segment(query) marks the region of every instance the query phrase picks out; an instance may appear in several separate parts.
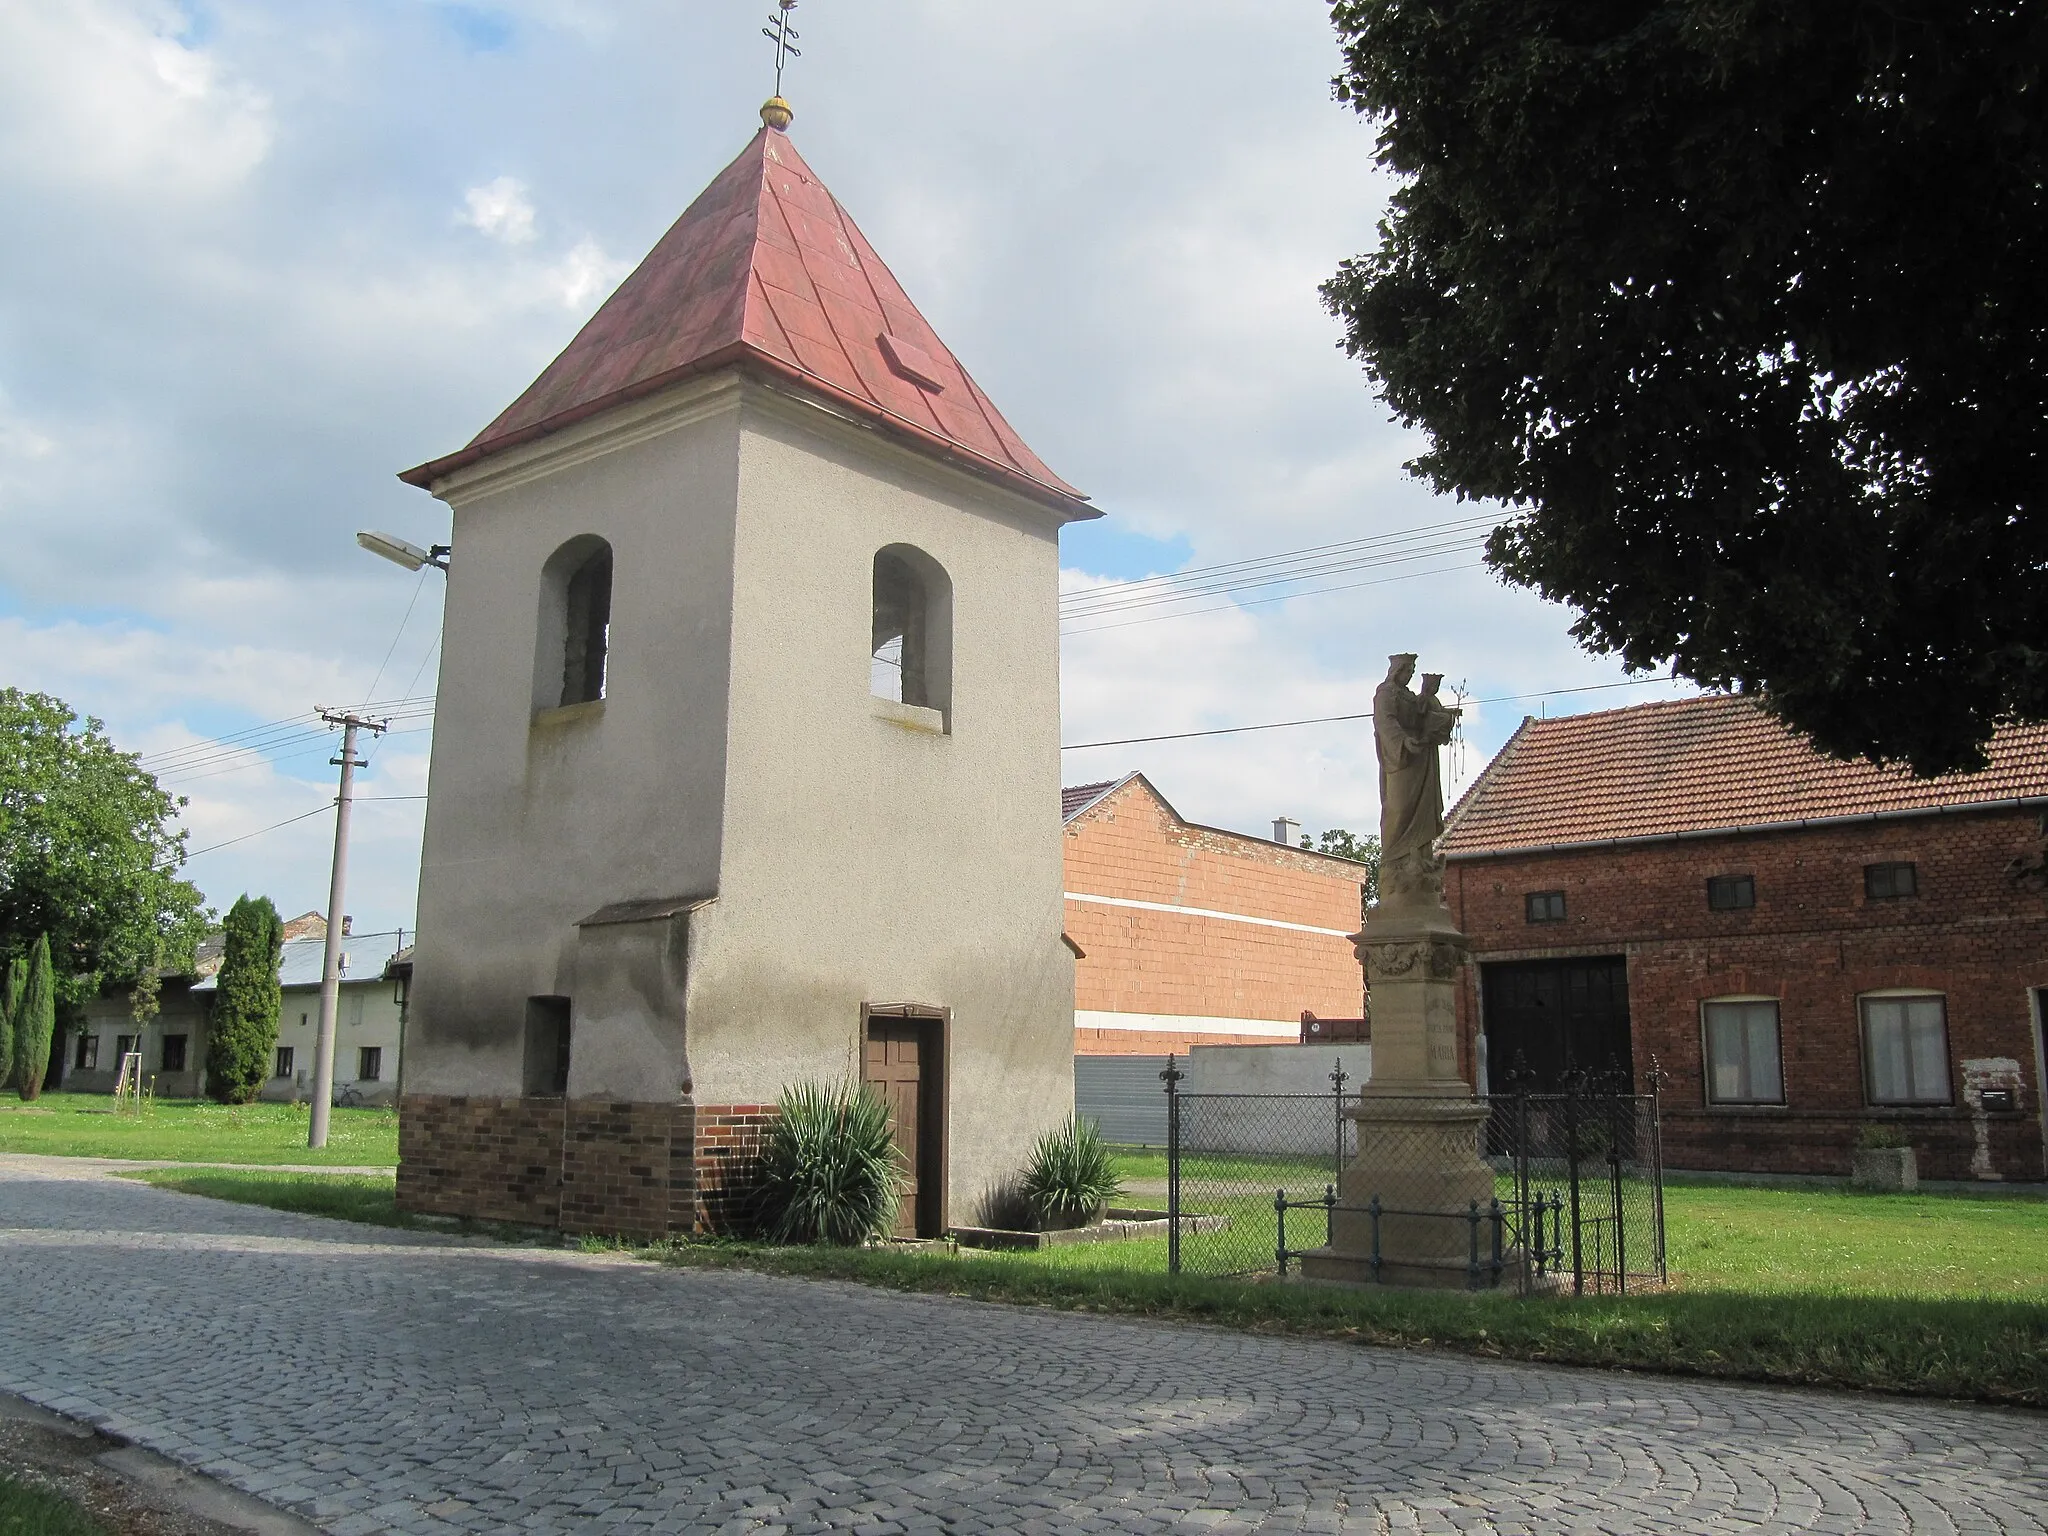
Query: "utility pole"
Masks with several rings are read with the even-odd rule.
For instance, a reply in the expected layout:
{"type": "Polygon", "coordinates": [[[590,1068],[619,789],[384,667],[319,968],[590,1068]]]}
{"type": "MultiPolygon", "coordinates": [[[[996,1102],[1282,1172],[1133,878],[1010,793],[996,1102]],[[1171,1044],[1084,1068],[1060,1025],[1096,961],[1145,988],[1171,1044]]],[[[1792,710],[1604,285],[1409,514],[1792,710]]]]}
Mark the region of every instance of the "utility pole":
{"type": "Polygon", "coordinates": [[[382,734],[389,722],[363,718],[349,711],[322,710],[319,715],[331,726],[340,726],[344,732],[340,757],[331,761],[341,769],[323,964],[313,1095],[310,1110],[309,1149],[322,1149],[327,1142],[333,1087],[341,945],[354,770],[358,765],[355,748],[359,730],[382,734]]]}

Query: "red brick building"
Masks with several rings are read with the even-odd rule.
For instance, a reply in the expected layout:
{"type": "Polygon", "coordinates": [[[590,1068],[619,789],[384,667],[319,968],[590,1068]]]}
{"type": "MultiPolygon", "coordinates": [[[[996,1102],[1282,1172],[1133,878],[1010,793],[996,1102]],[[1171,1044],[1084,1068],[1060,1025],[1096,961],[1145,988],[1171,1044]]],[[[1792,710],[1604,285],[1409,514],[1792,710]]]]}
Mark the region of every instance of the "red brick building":
{"type": "Polygon", "coordinates": [[[2044,1178],[2042,1009],[2048,982],[2048,727],[2001,732],[1986,771],[1931,780],[1822,757],[1746,700],[1716,696],[1524,724],[1453,811],[1444,838],[1447,901],[1476,948],[1461,1004],[1469,1064],[1497,1084],[1517,1058],[1547,1087],[1569,1066],[1621,1065],[1642,1083],[1654,1059],[1664,1078],[1666,1164],[1680,1168],[1845,1174],[1859,1128],[1879,1123],[1917,1148],[1923,1177],[2034,1180],[2044,1178]]]}
{"type": "Polygon", "coordinates": [[[1076,1055],[1183,1055],[1194,1045],[1293,1043],[1300,1040],[1303,1011],[1327,1018],[1357,1018],[1363,1005],[1363,976],[1348,937],[1360,927],[1363,868],[1355,863],[1258,837],[1185,821],[1141,773],[1069,789],[1063,795],[1066,933],[1076,949],[1076,1055]]]}

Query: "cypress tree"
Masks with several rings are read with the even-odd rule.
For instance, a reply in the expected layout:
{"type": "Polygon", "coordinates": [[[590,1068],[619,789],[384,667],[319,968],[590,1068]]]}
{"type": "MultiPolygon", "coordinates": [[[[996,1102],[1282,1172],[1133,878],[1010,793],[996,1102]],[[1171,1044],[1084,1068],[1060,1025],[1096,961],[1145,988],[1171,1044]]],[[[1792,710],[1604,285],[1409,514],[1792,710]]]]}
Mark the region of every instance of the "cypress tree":
{"type": "Polygon", "coordinates": [[[17,956],[9,964],[5,972],[4,987],[0,987],[0,1087],[11,1081],[15,1056],[15,1044],[20,1022],[21,1005],[26,986],[27,960],[17,956]]]}
{"type": "Polygon", "coordinates": [[[277,1035],[281,997],[278,969],[283,939],[281,918],[269,898],[244,895],[232,906],[224,922],[223,954],[208,1037],[206,1090],[211,1097],[223,1103],[251,1103],[268,1075],[277,1035]]]}
{"type": "Polygon", "coordinates": [[[38,1098],[47,1068],[55,1024],[55,989],[47,934],[39,936],[29,958],[15,1032],[15,1079],[20,1097],[26,1101],[38,1098]]]}

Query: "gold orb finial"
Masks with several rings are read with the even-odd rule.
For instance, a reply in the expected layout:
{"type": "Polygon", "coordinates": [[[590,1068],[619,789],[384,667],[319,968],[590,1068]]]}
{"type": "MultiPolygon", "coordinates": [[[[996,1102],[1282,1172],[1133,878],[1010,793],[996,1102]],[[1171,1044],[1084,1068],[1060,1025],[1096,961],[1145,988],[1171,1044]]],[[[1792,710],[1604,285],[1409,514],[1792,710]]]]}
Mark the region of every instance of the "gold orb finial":
{"type": "Polygon", "coordinates": [[[760,109],[760,116],[766,126],[779,132],[786,131],[793,120],[793,111],[788,102],[779,94],[768,99],[760,109]]]}

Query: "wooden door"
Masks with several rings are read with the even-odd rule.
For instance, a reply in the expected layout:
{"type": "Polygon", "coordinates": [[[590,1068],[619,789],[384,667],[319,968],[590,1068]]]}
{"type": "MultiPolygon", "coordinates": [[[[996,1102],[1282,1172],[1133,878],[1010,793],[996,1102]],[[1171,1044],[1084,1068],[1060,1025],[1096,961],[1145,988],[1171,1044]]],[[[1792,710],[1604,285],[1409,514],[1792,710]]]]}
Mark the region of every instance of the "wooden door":
{"type": "Polygon", "coordinates": [[[939,1236],[942,1182],[940,1116],[940,1024],[934,1019],[873,1015],[868,1020],[863,1076],[890,1107],[891,1129],[908,1181],[898,1212],[895,1236],[939,1236]]]}

